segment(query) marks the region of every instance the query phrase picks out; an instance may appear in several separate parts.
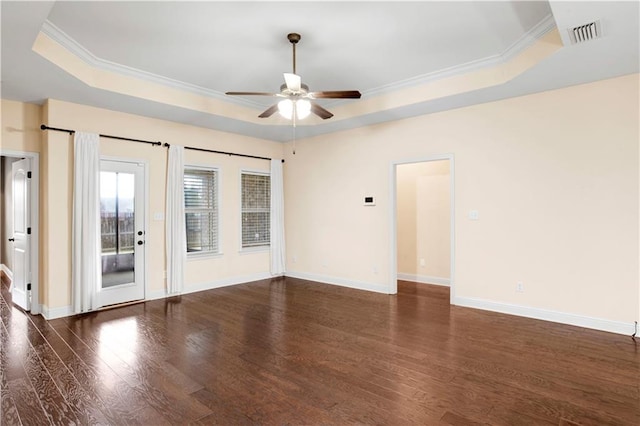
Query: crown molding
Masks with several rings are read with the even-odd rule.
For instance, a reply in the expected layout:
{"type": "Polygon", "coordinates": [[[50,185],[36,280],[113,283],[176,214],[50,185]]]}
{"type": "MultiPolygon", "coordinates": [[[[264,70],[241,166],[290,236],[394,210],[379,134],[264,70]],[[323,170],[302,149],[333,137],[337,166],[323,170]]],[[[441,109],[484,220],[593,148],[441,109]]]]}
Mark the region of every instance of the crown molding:
{"type": "MultiPolygon", "coordinates": [[[[131,77],[221,101],[256,109],[263,109],[264,105],[248,99],[239,97],[230,97],[221,92],[162,76],[110,61],[97,57],[78,42],[47,19],[41,27],[41,32],[76,56],[91,67],[131,77]]],[[[505,49],[502,53],[439,70],[427,73],[363,91],[363,98],[369,98],[394,92],[402,89],[424,85],[431,82],[468,73],[489,67],[503,64],[508,62],[529,47],[550,31],[557,27],[552,14],[549,14],[505,49]]],[[[325,102],[326,107],[335,107],[345,103],[345,99],[325,102]]]]}
{"type": "MultiPolygon", "coordinates": [[[[499,65],[508,62],[520,53],[532,45],[550,31],[557,27],[552,14],[549,14],[538,23],[509,46],[501,53],[450,67],[412,77],[361,92],[363,97],[374,97],[380,95],[387,94],[398,90],[410,87],[423,85],[435,81],[479,70],[483,68],[499,65]]],[[[327,107],[336,106],[345,102],[344,100],[339,100],[326,103],[327,107]]]]}
{"type": "Polygon", "coordinates": [[[46,20],[41,28],[41,32],[48,37],[62,46],[90,66],[103,70],[151,82],[169,87],[226,102],[230,102],[243,106],[259,109],[265,108],[262,104],[243,98],[233,98],[228,96],[221,92],[166,77],[110,61],[97,57],[82,45],[50,21],[46,20]]]}

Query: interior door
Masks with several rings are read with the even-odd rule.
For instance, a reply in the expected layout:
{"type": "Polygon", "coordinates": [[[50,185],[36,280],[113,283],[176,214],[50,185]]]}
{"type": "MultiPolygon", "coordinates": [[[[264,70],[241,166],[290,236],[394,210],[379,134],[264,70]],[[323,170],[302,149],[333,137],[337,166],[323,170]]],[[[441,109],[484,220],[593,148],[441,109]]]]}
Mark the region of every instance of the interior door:
{"type": "Polygon", "coordinates": [[[15,304],[28,311],[31,309],[30,278],[31,269],[30,256],[30,239],[31,231],[29,202],[30,198],[30,159],[23,159],[12,163],[12,200],[13,206],[12,235],[9,239],[12,243],[12,270],[13,274],[12,287],[12,300],[15,304]]]}
{"type": "Polygon", "coordinates": [[[121,161],[101,160],[100,187],[101,254],[102,280],[99,294],[101,306],[105,306],[144,299],[145,279],[145,203],[144,190],[145,164],[121,161]]]}

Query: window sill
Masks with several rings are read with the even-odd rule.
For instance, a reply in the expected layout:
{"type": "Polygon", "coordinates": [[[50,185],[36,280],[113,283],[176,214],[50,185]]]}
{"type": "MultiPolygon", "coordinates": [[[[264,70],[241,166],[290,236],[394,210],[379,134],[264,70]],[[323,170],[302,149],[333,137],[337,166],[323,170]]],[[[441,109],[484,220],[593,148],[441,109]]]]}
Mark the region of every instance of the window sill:
{"type": "Polygon", "coordinates": [[[270,251],[270,245],[265,245],[263,246],[247,247],[241,248],[239,252],[241,255],[244,254],[261,253],[270,251]]]}
{"type": "Polygon", "coordinates": [[[189,252],[191,253],[187,253],[187,261],[196,260],[200,260],[214,258],[218,258],[223,257],[223,253],[200,252],[199,252],[189,252]]]}

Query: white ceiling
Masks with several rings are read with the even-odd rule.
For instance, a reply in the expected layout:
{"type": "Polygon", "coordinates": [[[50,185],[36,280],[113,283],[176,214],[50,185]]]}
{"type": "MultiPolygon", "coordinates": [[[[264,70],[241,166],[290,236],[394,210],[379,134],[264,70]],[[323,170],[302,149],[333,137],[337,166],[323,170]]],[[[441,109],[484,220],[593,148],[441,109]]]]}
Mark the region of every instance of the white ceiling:
{"type": "Polygon", "coordinates": [[[1,2],[2,34],[2,98],[40,103],[48,97],[275,140],[287,140],[291,135],[289,125],[207,113],[88,86],[31,49],[41,31],[93,66],[202,94],[232,105],[253,108],[256,116],[274,101],[267,97],[230,98],[223,95],[225,91],[277,91],[282,81],[282,73],[291,71],[291,48],[285,34],[298,31],[303,37],[297,48],[297,71],[312,90],[359,89],[363,94],[362,100],[319,101],[329,109],[410,87],[434,78],[485,66],[527,47],[531,42],[556,26],[565,45],[559,51],[504,84],[403,105],[341,119],[339,115],[329,120],[299,126],[299,138],[572,85],[640,71],[639,2],[559,2],[535,1],[459,2],[139,2],[1,2]],[[569,45],[566,28],[598,19],[602,22],[604,37],[579,45],[569,45]]]}

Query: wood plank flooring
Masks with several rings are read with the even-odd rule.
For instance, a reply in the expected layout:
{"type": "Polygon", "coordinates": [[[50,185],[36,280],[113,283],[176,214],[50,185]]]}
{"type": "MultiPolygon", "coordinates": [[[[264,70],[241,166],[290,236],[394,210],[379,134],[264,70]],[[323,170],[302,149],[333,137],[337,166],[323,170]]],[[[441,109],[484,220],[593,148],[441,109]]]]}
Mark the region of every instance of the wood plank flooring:
{"type": "Polygon", "coordinates": [[[135,425],[187,424],[256,425],[338,425],[361,424],[400,425],[640,425],[640,352],[637,343],[629,337],[449,305],[449,288],[400,282],[397,296],[383,295],[288,278],[244,284],[46,322],[42,317],[30,315],[13,306],[5,284],[0,296],[0,425],[88,424],[135,425]]]}

